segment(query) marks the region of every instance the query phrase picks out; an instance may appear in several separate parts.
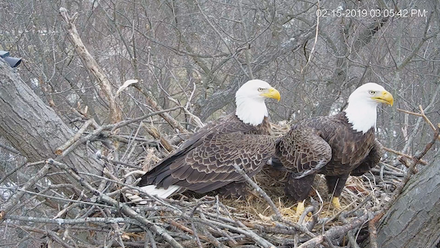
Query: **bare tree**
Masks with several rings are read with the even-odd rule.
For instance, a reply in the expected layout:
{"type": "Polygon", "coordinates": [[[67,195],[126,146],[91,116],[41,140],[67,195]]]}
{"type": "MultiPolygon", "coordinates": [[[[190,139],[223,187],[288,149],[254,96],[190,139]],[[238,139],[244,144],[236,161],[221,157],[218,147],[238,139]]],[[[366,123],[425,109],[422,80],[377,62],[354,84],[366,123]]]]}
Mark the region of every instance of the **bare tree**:
{"type": "MultiPolygon", "coordinates": [[[[416,194],[417,185],[436,180],[434,174],[439,155],[438,141],[408,170],[409,160],[416,158],[433,139],[432,127],[424,119],[430,119],[434,126],[440,121],[439,104],[439,7],[435,1],[311,1],[181,1],[170,0],[84,1],[44,1],[38,2],[20,0],[0,2],[0,48],[25,61],[14,73],[1,62],[0,81],[0,131],[2,138],[0,145],[0,163],[3,233],[13,226],[18,241],[32,243],[53,242],[65,246],[103,246],[98,240],[105,240],[105,245],[137,245],[148,243],[153,247],[163,240],[174,246],[232,246],[244,242],[266,247],[296,245],[300,247],[346,245],[341,237],[346,236],[353,248],[364,239],[365,222],[375,217],[370,223],[371,245],[393,244],[393,236],[403,232],[420,244],[435,245],[439,239],[423,239],[418,229],[408,232],[412,223],[429,223],[420,204],[422,200],[428,201],[434,214],[438,202],[416,194]],[[370,195],[366,200],[356,187],[348,187],[341,198],[357,206],[332,217],[317,216],[321,224],[310,222],[293,223],[288,219],[276,220],[275,225],[266,225],[251,218],[245,220],[215,198],[183,201],[160,201],[150,197],[151,207],[131,206],[117,201],[126,191],[135,192],[133,174],[148,168],[168,153],[203,122],[213,120],[233,109],[233,95],[240,85],[251,78],[262,78],[280,90],[283,100],[278,104],[269,103],[272,122],[286,121],[290,124],[307,117],[332,114],[344,108],[348,95],[360,84],[371,81],[381,84],[395,95],[395,107],[380,109],[376,134],[387,150],[380,167],[359,181],[370,195]],[[408,218],[406,229],[397,229],[397,212],[408,218]],[[405,201],[415,210],[409,213],[403,209],[405,201]],[[60,15],[59,8],[64,6],[71,14],[60,15]],[[386,200],[395,196],[397,200],[387,207],[386,200]],[[144,235],[141,241],[129,235],[134,233],[144,235]],[[122,85],[127,82],[136,82],[120,91],[122,85]],[[89,236],[88,231],[97,232],[99,237],[89,236]],[[423,109],[423,116],[407,113],[418,112],[423,109]],[[61,228],[56,221],[63,221],[61,228]]],[[[281,135],[285,127],[282,123],[274,127],[276,135],[281,135]]],[[[431,237],[438,237],[437,229],[431,228],[431,237]]],[[[261,216],[263,222],[275,221],[261,216]]],[[[325,205],[321,202],[315,210],[325,205]]]]}

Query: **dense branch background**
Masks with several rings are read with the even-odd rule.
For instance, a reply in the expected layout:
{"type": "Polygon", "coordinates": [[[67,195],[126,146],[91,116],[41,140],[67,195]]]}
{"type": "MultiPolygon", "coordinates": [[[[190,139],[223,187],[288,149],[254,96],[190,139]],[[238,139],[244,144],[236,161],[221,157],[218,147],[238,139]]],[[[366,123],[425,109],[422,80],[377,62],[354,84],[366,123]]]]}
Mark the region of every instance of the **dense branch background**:
{"type": "MultiPolygon", "coordinates": [[[[281,92],[282,99],[279,103],[268,102],[271,119],[280,135],[288,124],[308,117],[333,114],[344,108],[348,96],[357,86],[370,81],[381,84],[395,96],[395,106],[379,108],[377,128],[378,139],[388,150],[378,173],[363,178],[371,191],[386,194],[380,200],[386,201],[388,194],[393,192],[408,170],[398,158],[400,154],[414,155],[423,150],[433,137],[432,128],[423,117],[402,112],[397,109],[420,113],[420,105],[427,119],[435,124],[440,122],[440,22],[439,7],[437,1],[397,1],[379,0],[357,1],[267,1],[261,0],[217,1],[135,0],[113,1],[51,1],[7,0],[0,2],[0,49],[9,51],[11,56],[23,58],[23,62],[15,71],[20,80],[56,115],[56,121],[63,123],[65,142],[87,122],[88,127],[80,131],[83,137],[75,154],[89,161],[90,170],[83,165],[76,167],[82,177],[100,192],[105,192],[116,198],[119,189],[128,189],[135,179],[126,174],[134,170],[146,170],[175,147],[200,125],[232,111],[235,91],[247,80],[257,78],[267,81],[281,92]],[[68,25],[59,13],[60,6],[66,8],[71,17],[77,12],[74,23],[85,46],[107,77],[123,121],[134,120],[118,126],[111,114],[111,104],[101,82],[83,61],[68,34],[68,25]],[[167,113],[179,124],[174,124],[155,112],[171,109],[167,113]],[[125,81],[132,79],[138,82],[116,94],[125,81]],[[334,16],[332,9],[355,15],[348,17],[334,16]],[[390,168],[394,177],[383,178],[382,171],[390,168]],[[402,15],[385,16],[391,10],[402,15]],[[326,9],[327,16],[317,16],[318,8],[323,14],[326,9]]],[[[71,166],[66,160],[66,154],[45,153],[41,157],[25,151],[20,144],[31,140],[26,137],[15,139],[13,131],[2,131],[0,145],[0,196],[2,202],[11,202],[10,198],[20,192],[23,196],[10,214],[13,218],[1,223],[2,245],[19,243],[22,247],[53,243],[64,246],[101,246],[100,240],[106,240],[105,245],[138,245],[134,240],[151,240],[169,226],[182,230],[184,224],[167,221],[161,224],[143,223],[147,228],[140,230],[133,214],[116,206],[108,207],[112,202],[94,191],[84,185],[59,164],[51,163],[57,169],[41,176],[34,185],[24,189],[25,184],[48,164],[42,160],[51,158],[71,166]],[[65,218],[66,226],[48,221],[55,216],[65,218]],[[95,217],[96,228],[87,225],[87,217],[95,217]],[[137,234],[143,230],[143,237],[124,237],[126,233],[137,234]],[[75,217],[81,225],[73,231],[75,217]],[[46,218],[34,222],[29,217],[46,218]],[[63,176],[67,181],[62,185],[63,176]]],[[[166,213],[181,217],[190,229],[182,239],[193,245],[238,245],[230,240],[257,239],[252,233],[244,233],[246,223],[234,224],[241,230],[223,240],[221,228],[232,229],[211,222],[216,218],[209,216],[195,220],[191,218],[220,207],[224,217],[231,210],[214,199],[194,204],[178,202],[166,213]],[[202,226],[208,226],[216,231],[193,233],[202,226]],[[201,237],[202,241],[190,237],[201,237]]],[[[292,237],[286,244],[304,244],[311,240],[332,247],[328,240],[332,233],[321,236],[301,231],[307,238],[292,237]]],[[[345,218],[358,216],[351,224],[357,227],[372,217],[353,211],[339,218],[341,227],[351,231],[345,218]]],[[[423,158],[428,167],[439,163],[439,146],[435,144],[423,158]]],[[[283,234],[289,235],[302,228],[284,222],[283,234]]],[[[172,203],[150,206],[149,211],[162,211],[172,203]]],[[[253,225],[251,229],[272,234],[277,232],[253,225]]],[[[259,235],[279,245],[283,240],[259,235]]],[[[173,245],[166,232],[161,237],[173,245]]],[[[374,207],[380,208],[385,202],[374,202],[374,207]]],[[[270,246],[261,240],[260,246],[270,246]]]]}

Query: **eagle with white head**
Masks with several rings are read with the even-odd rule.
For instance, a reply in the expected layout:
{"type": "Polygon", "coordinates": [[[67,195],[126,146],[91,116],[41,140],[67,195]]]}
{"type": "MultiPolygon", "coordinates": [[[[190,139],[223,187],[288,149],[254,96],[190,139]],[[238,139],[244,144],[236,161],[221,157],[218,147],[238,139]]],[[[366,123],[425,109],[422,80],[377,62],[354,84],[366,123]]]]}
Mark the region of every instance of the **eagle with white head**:
{"type": "Polygon", "coordinates": [[[275,143],[275,138],[271,136],[270,126],[265,99],[271,98],[280,100],[280,93],[266,82],[261,80],[249,80],[235,93],[236,111],[216,122],[204,127],[194,134],[178,149],[172,154],[164,159],[144,175],[138,185],[145,192],[161,198],[165,198],[178,191],[189,190],[198,193],[205,193],[219,189],[222,193],[229,194],[236,192],[245,185],[245,180],[235,169],[233,165],[238,165],[251,177],[258,173],[274,153],[275,143]]]}
{"type": "Polygon", "coordinates": [[[381,86],[375,83],[368,83],[359,87],[349,96],[347,109],[333,116],[317,117],[303,120],[293,125],[288,133],[277,141],[275,157],[272,164],[276,167],[281,165],[290,172],[285,187],[285,195],[298,202],[297,213],[302,213],[304,209],[304,201],[309,194],[316,174],[324,174],[325,176],[329,193],[333,195],[332,203],[336,208],[340,208],[339,198],[341,194],[349,175],[358,176],[362,175],[379,163],[382,155],[382,149],[380,144],[375,138],[375,131],[377,115],[377,106],[382,103],[393,105],[394,100],[392,95],[381,86]]]}

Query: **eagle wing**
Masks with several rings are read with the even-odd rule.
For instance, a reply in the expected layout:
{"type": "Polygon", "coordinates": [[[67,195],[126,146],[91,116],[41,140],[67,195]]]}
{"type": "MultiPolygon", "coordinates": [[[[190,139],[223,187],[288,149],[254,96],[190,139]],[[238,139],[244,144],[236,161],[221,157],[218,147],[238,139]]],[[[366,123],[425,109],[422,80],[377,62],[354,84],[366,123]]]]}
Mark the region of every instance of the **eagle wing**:
{"type": "Polygon", "coordinates": [[[358,167],[351,171],[351,175],[354,176],[360,176],[369,171],[377,165],[380,161],[383,154],[383,147],[381,143],[376,140],[375,140],[373,148],[372,148],[367,156],[358,167]]]}
{"type": "Polygon", "coordinates": [[[205,193],[222,187],[232,182],[243,181],[242,177],[234,168],[234,164],[240,167],[251,177],[261,170],[262,167],[274,152],[274,137],[263,135],[253,135],[238,133],[229,133],[227,134],[218,134],[208,135],[205,139],[202,144],[190,152],[185,156],[183,164],[173,164],[170,168],[171,173],[169,179],[171,183],[199,193],[205,193]]]}
{"type": "Polygon", "coordinates": [[[277,150],[275,154],[279,159],[285,168],[292,172],[292,176],[296,178],[301,178],[317,172],[331,160],[332,156],[332,151],[330,146],[321,136],[321,132],[312,127],[306,126],[293,126],[287,134],[277,141],[275,150],[277,150]]]}
{"type": "Polygon", "coordinates": [[[198,193],[205,193],[222,187],[233,182],[240,182],[244,181],[241,175],[235,171],[234,164],[239,166],[251,177],[261,170],[266,161],[274,154],[275,141],[274,137],[267,135],[248,134],[241,131],[226,133],[219,133],[217,129],[210,129],[196,134],[174,154],[160,163],[157,167],[143,176],[139,184],[141,186],[153,184],[159,187],[167,188],[171,185],[176,185],[198,193]]]}

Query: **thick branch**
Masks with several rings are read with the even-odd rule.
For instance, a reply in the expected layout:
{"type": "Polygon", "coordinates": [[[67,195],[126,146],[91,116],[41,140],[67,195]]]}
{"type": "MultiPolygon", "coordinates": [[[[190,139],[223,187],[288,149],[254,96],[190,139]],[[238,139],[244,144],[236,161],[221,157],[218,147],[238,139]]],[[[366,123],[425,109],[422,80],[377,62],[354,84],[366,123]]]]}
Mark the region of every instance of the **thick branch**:
{"type": "MultiPolygon", "coordinates": [[[[70,127],[65,124],[58,115],[39,98],[28,85],[23,82],[1,58],[0,60],[0,83],[1,87],[0,96],[0,135],[8,140],[12,145],[16,149],[31,162],[36,161],[42,161],[47,159],[56,157],[55,153],[56,149],[70,139],[74,134],[70,127]]],[[[99,162],[91,157],[87,156],[87,151],[83,148],[77,148],[68,155],[56,158],[79,171],[86,172],[92,174],[100,174],[101,166],[99,162]]],[[[64,174],[52,173],[47,177],[54,183],[63,183],[67,181],[64,174]]],[[[74,192],[68,191],[64,191],[68,196],[74,192]]]]}
{"type": "Polygon", "coordinates": [[[102,91],[105,95],[109,104],[110,108],[110,117],[113,123],[119,122],[122,118],[121,111],[116,101],[112,92],[112,87],[110,82],[104,72],[93,57],[91,55],[83,43],[78,32],[74,23],[76,15],[75,13],[73,17],[70,17],[65,8],[60,8],[60,13],[67,25],[67,29],[69,36],[70,40],[74,46],[75,50],[83,62],[86,67],[95,77],[97,79],[102,91]]]}

